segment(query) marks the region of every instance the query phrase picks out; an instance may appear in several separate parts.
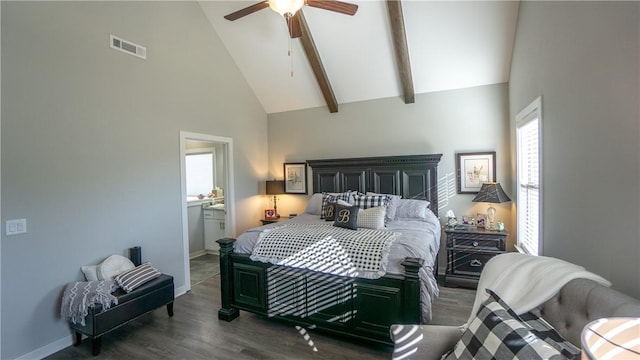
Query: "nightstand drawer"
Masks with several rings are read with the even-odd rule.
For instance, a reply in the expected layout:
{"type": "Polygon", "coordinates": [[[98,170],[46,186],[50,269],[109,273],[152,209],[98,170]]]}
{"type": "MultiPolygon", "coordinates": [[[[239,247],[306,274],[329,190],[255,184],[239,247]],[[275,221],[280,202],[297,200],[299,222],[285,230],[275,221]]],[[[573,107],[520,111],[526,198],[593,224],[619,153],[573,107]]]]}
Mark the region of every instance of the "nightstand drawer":
{"type": "Polygon", "coordinates": [[[467,236],[461,235],[457,235],[452,238],[451,244],[449,244],[450,247],[458,249],[463,248],[483,250],[502,251],[504,250],[504,241],[500,239],[491,239],[475,237],[471,235],[467,236]]]}
{"type": "Polygon", "coordinates": [[[467,251],[453,251],[452,256],[452,274],[462,274],[478,276],[479,277],[482,270],[488,261],[497,254],[493,253],[465,252],[467,251]]]}

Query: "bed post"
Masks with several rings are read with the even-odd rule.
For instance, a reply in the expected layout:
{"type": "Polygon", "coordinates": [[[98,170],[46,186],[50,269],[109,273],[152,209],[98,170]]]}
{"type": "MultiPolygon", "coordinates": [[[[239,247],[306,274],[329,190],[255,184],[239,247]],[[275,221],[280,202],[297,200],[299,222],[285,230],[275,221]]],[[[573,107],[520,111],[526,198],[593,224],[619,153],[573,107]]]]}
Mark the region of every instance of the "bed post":
{"type": "Polygon", "coordinates": [[[421,319],[420,292],[420,286],[419,271],[423,264],[424,260],[419,258],[414,258],[408,257],[401,263],[405,269],[405,278],[403,286],[404,298],[404,302],[403,306],[404,312],[403,316],[406,324],[419,324],[421,319]]]}
{"type": "Polygon", "coordinates": [[[223,238],[215,241],[220,245],[220,268],[221,290],[221,298],[222,306],[218,312],[218,318],[227,321],[231,321],[239,316],[239,310],[231,305],[233,293],[233,284],[232,263],[231,254],[233,251],[233,243],[237,240],[230,238],[223,238]]]}

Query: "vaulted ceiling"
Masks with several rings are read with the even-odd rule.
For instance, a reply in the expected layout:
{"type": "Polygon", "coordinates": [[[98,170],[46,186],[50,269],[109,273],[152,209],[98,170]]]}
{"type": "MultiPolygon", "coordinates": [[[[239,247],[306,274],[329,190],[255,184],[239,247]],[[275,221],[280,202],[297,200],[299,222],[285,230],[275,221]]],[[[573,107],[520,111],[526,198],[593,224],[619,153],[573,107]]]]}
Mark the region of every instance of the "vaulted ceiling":
{"type": "Polygon", "coordinates": [[[453,1],[391,0],[347,1],[358,5],[358,10],[354,17],[304,5],[302,13],[308,29],[301,38],[290,39],[286,23],[282,16],[268,8],[256,12],[234,21],[228,21],[223,16],[258,2],[254,1],[200,1],[201,7],[267,113],[274,113],[325,106],[329,112],[339,111],[339,104],[398,96],[400,101],[411,103],[414,94],[508,82],[519,2],[515,1],[453,1]],[[314,75],[314,67],[322,69],[324,74],[314,75]],[[287,56],[290,48],[293,56],[287,56]],[[402,44],[406,38],[404,52],[402,44]]]}

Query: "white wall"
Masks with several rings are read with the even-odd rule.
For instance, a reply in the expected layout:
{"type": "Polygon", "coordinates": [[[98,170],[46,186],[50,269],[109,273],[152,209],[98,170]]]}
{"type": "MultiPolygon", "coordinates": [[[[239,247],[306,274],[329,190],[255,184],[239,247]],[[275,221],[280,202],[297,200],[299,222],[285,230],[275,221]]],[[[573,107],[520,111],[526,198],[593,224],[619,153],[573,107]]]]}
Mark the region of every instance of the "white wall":
{"type": "Polygon", "coordinates": [[[509,95],[512,135],[515,131],[514,116],[538,96],[542,94],[543,128],[543,255],[558,257],[580,264],[612,281],[614,287],[640,299],[640,199],[640,111],[638,107],[640,96],[640,2],[542,2],[526,1],[521,4],[512,66],[509,95]]]}
{"type": "MultiPolygon", "coordinates": [[[[438,170],[440,197],[439,211],[442,218],[447,210],[453,209],[457,215],[475,215],[479,212],[486,213],[486,205],[472,203],[473,195],[456,194],[455,171],[455,152],[497,151],[497,180],[506,185],[505,190],[511,195],[510,149],[509,136],[507,84],[485,86],[417,95],[415,104],[404,104],[401,98],[391,98],[339,105],[339,113],[330,114],[326,108],[319,108],[268,115],[269,157],[269,178],[283,179],[283,163],[316,159],[438,153],[443,154],[438,170]]],[[[303,212],[307,197],[298,195],[281,195],[278,204],[279,213],[303,212]]],[[[509,231],[511,204],[497,205],[499,219],[504,219],[509,231]]]]}
{"type": "Polygon", "coordinates": [[[184,269],[182,235],[180,177],[180,130],[234,138],[236,205],[238,231],[257,224],[261,208],[257,189],[267,173],[267,126],[266,115],[196,2],[2,2],[2,224],[6,219],[27,218],[28,234],[1,238],[2,314],[2,360],[20,357],[37,358],[57,346],[71,344],[71,335],[65,321],[59,318],[60,300],[65,284],[81,278],[80,266],[98,262],[110,254],[126,254],[126,249],[135,245],[142,246],[143,259],[177,278],[176,288],[183,287],[184,269]],[[110,33],[147,47],[148,59],[142,60],[108,48],[110,33]]]}

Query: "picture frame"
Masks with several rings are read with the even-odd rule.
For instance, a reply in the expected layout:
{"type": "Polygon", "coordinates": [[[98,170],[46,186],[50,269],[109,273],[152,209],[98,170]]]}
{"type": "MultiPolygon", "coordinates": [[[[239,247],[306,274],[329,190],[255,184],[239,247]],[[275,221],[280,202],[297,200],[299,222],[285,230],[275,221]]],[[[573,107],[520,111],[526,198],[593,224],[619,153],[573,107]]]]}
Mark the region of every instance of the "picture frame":
{"type": "Polygon", "coordinates": [[[284,163],[284,177],[285,179],[284,192],[290,194],[308,194],[307,185],[307,163],[284,163]]]}
{"type": "Polygon", "coordinates": [[[477,194],[484,182],[494,182],[496,178],[496,169],[495,165],[496,159],[496,151],[491,152],[456,153],[456,167],[457,189],[457,194],[477,194]]]}
{"type": "Polygon", "coordinates": [[[486,214],[478,213],[477,213],[476,220],[476,224],[477,228],[486,228],[487,221],[486,214]]]}
{"type": "Polygon", "coordinates": [[[277,214],[275,210],[276,209],[265,209],[264,212],[264,219],[269,220],[273,220],[277,219],[277,214]]]}

